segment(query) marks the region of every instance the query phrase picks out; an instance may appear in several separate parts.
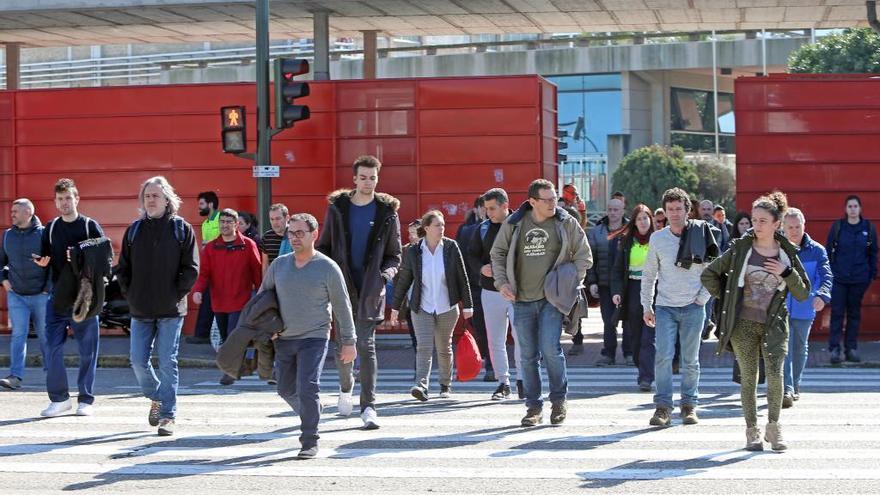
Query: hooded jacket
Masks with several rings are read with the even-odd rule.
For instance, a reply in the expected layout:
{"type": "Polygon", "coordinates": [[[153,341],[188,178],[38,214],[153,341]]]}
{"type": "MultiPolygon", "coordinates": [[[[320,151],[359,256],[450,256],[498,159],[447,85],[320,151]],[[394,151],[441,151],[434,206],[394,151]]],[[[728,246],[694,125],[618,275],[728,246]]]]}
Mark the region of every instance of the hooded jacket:
{"type": "Polygon", "coordinates": [[[42,235],[44,228],[37,216],[33,216],[28,226],[24,228],[13,226],[4,232],[2,246],[0,246],[0,264],[3,268],[2,275],[2,280],[9,280],[13,291],[20,295],[34,295],[48,291],[48,268],[41,267],[33,262],[32,254],[39,254],[41,250],[42,235]]]}
{"type": "MultiPolygon", "coordinates": [[[[405,257],[401,265],[397,282],[394,286],[394,300],[392,305],[394,309],[400,310],[405,301],[413,313],[421,313],[422,281],[422,247],[426,241],[423,239],[407,249],[405,257]],[[411,286],[413,288],[408,302],[405,300],[411,286]]],[[[451,239],[444,237],[442,243],[444,268],[450,305],[455,307],[460,301],[465,309],[473,309],[472,294],[461,251],[457,243],[451,239]]]]}
{"type": "Polygon", "coordinates": [[[187,295],[194,285],[199,273],[199,264],[195,236],[191,225],[181,220],[183,226],[182,239],[177,238],[181,234],[174,234],[175,225],[170,213],[158,218],[142,218],[133,239],[130,234],[134,223],[126,229],[123,239],[117,274],[120,287],[129,304],[131,315],[136,318],[153,319],[185,316],[187,312],[187,295]]]}
{"type": "Polygon", "coordinates": [[[348,216],[352,197],[355,191],[348,189],[339,189],[328,196],[329,207],[327,211],[316,249],[336,262],[342,271],[356,319],[363,320],[380,321],[384,319],[386,295],[386,284],[393,280],[398,271],[401,261],[400,223],[397,212],[400,205],[399,200],[390,195],[382,193],[375,193],[376,209],[375,219],[368,238],[363,282],[360,291],[356,288],[352,277],[351,268],[350,238],[348,216]]]}
{"type": "MultiPolygon", "coordinates": [[[[496,288],[500,290],[505,284],[509,284],[515,295],[518,287],[515,277],[516,254],[520,233],[520,224],[524,216],[531,213],[532,205],[526,200],[515,213],[509,216],[501,226],[490,253],[495,284],[496,288]]],[[[561,243],[560,253],[554,264],[554,270],[564,263],[573,262],[576,268],[578,280],[584,280],[588,269],[594,264],[592,254],[584,232],[575,218],[570,215],[562,208],[557,206],[553,217],[561,243]]],[[[564,309],[559,310],[565,314],[564,309]]]]}
{"type": "Polygon", "coordinates": [[[831,292],[833,281],[833,277],[826,251],[824,247],[805,233],[799,246],[797,255],[803,266],[811,287],[809,297],[803,301],[797,301],[791,293],[787,298],[787,304],[791,319],[812,320],[817,316],[812,304],[813,297],[819,297],[828,305],[831,300],[831,292]]]}
{"type": "MultiPolygon", "coordinates": [[[[717,297],[721,306],[717,332],[719,341],[716,353],[720,354],[723,350],[731,350],[730,339],[739,315],[740,302],[743,296],[745,273],[745,267],[751,254],[755,235],[750,230],[743,237],[733,240],[729,249],[705,268],[701,275],[701,281],[712,296],[717,297]]],[[[780,245],[780,261],[791,269],[773,296],[767,311],[766,334],[764,341],[764,353],[769,356],[783,356],[788,352],[789,316],[785,302],[789,291],[797,300],[804,301],[810,295],[810,282],[797,255],[797,250],[781,233],[775,232],[775,239],[780,245]]]]}

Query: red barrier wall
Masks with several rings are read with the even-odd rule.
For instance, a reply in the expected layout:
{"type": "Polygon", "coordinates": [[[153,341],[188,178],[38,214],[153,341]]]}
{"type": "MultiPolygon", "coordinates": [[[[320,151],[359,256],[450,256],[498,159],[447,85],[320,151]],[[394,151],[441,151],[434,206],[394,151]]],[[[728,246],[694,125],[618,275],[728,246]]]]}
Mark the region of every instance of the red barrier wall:
{"type": "MultiPolygon", "coordinates": [[[[428,209],[439,208],[446,213],[450,237],[477,195],[492,187],[505,187],[515,204],[524,199],[528,184],[537,177],[556,179],[556,87],[537,76],[490,77],[310,82],[311,95],[302,100],[311,107],[311,118],[273,139],[272,162],[281,166],[281,178],[273,180],[273,201],[286,203],[292,211],[307,211],[323,219],[328,191],[352,185],[351,164],[358,155],[375,154],[383,163],[379,189],[401,199],[400,218],[404,225],[428,209]]],[[[142,180],[158,174],[166,176],[184,200],[183,217],[200,224],[195,198],[200,191],[216,190],[222,206],[254,212],[256,184],[251,175],[252,162],[221,153],[219,107],[244,103],[248,108],[249,151],[256,148],[255,84],[218,84],[17,91],[0,93],[0,202],[26,196],[34,201],[38,215],[46,222],[56,215],[51,186],[61,176],[74,178],[81,193],[80,211],[100,221],[117,249],[125,227],[137,216],[137,191],[142,180]]],[[[6,323],[5,298],[0,319],[6,323]]]]}
{"type": "MultiPolygon", "coordinates": [[[[785,191],[791,205],[802,209],[807,219],[807,232],[824,246],[832,221],[844,217],[844,199],[849,194],[859,194],[862,200],[864,216],[874,222],[880,221],[880,78],[867,75],[774,75],[767,77],[738,78],[735,83],[735,105],[737,148],[737,206],[744,211],[758,195],[777,188],[785,191]]],[[[861,338],[880,338],[880,288],[875,282],[865,297],[862,316],[861,338]]],[[[830,310],[826,309],[814,328],[813,337],[827,337],[830,310]]]]}

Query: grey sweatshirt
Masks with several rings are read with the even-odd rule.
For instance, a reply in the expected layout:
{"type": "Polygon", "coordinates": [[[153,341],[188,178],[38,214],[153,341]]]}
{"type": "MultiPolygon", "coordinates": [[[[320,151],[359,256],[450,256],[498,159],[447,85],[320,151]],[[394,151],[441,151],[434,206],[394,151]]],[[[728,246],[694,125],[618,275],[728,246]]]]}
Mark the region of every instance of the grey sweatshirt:
{"type": "Polygon", "coordinates": [[[355,345],[356,337],[351,306],[342,272],[335,261],[317,251],[312,260],[300,269],[296,267],[294,254],[290,253],[276,258],[268,268],[263,280],[260,290],[275,289],[285,330],[279,335],[281,339],[329,338],[330,334],[332,317],[336,319],[342,344],[355,345]]]}
{"type": "Polygon", "coordinates": [[[671,228],[667,227],[653,233],[650,238],[647,259],[642,271],[641,300],[644,312],[653,311],[652,307],[655,289],[655,281],[657,281],[657,293],[656,306],[683,307],[693,303],[705,304],[711,296],[701,282],[700,277],[703,270],[709,263],[693,264],[688,270],[675,265],[679,247],[680,238],[671,233],[671,228]]]}

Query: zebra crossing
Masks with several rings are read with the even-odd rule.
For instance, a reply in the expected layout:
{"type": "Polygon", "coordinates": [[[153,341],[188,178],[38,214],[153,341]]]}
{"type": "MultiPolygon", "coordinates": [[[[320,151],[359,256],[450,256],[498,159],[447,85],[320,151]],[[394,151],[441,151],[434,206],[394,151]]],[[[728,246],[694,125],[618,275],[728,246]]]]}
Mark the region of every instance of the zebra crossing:
{"type": "Polygon", "coordinates": [[[802,480],[798,491],[851,487],[854,493],[875,492],[880,483],[880,427],[877,405],[880,397],[880,369],[808,369],[801,400],[781,414],[790,452],[744,452],[744,425],[739,405],[738,386],[730,382],[731,368],[703,369],[699,425],[682,426],[675,414],[672,428],[650,428],[647,423],[653,411],[652,394],[636,391],[634,369],[620,368],[573,368],[569,370],[569,413],[563,426],[518,427],[525,408],[520,400],[489,401],[494,384],[477,381],[453,384],[453,397],[420,403],[408,396],[412,370],[381,370],[378,396],[381,430],[363,431],[358,416],[340,417],[335,414],[337,374],[331,367],[322,374],[323,410],[319,458],[304,463],[293,460],[298,450],[298,419],[266,383],[248,376],[229,387],[218,386],[214,370],[183,370],[175,436],[160,438],[146,422],[148,403],[131,386],[132,378],[115,371],[101,370],[95,417],[33,418],[45,404],[45,393],[36,389],[0,397],[0,486],[44,491],[101,488],[120,493],[133,478],[172,493],[233,490],[237,487],[286,492],[414,493],[413,486],[439,492],[527,492],[541,489],[562,492],[593,485],[613,492],[652,491],[686,486],[693,490],[777,492],[782,481],[802,480]]]}

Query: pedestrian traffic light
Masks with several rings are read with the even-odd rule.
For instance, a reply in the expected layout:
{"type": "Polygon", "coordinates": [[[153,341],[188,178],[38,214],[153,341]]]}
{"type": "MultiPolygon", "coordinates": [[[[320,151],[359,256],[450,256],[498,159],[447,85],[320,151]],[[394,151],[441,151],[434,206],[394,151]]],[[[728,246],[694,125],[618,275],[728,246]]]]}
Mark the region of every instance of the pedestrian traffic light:
{"type": "Polygon", "coordinates": [[[295,104],[295,99],[308,96],[310,92],[308,83],[295,81],[293,77],[309,73],[309,62],[304,59],[279,58],[274,60],[275,118],[275,129],[284,129],[292,127],[295,122],[309,119],[310,111],[308,106],[295,104]]]}
{"type": "MultiPolygon", "coordinates": [[[[564,150],[568,148],[568,143],[563,140],[569,136],[567,129],[557,129],[556,134],[557,143],[557,147],[558,151],[564,150]]],[[[561,164],[567,161],[567,155],[558,152],[557,157],[557,163],[561,164]]]]}
{"type": "Polygon", "coordinates": [[[221,107],[221,140],[224,153],[233,153],[238,154],[246,152],[247,141],[246,136],[246,108],[243,106],[228,106],[226,107],[221,107]]]}

